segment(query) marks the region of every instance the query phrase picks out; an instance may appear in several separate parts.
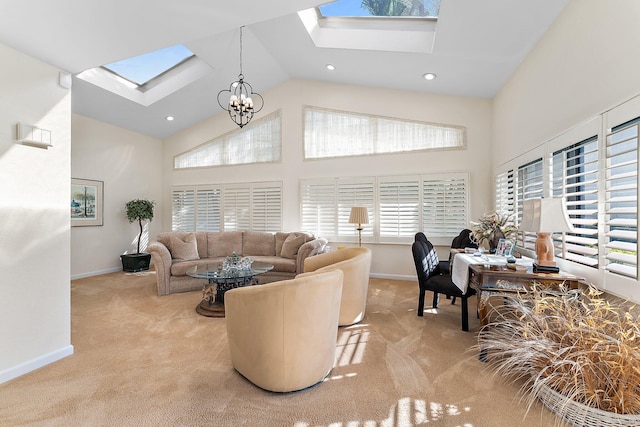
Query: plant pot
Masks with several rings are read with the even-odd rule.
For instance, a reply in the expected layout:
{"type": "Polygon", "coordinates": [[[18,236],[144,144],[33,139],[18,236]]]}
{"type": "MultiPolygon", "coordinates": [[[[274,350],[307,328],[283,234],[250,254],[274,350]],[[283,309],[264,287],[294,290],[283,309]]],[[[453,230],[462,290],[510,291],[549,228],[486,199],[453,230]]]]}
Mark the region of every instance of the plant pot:
{"type": "Polygon", "coordinates": [[[146,270],[150,269],[149,268],[151,256],[149,253],[141,253],[137,254],[125,254],[120,256],[122,261],[123,271],[128,272],[136,272],[146,270]]]}

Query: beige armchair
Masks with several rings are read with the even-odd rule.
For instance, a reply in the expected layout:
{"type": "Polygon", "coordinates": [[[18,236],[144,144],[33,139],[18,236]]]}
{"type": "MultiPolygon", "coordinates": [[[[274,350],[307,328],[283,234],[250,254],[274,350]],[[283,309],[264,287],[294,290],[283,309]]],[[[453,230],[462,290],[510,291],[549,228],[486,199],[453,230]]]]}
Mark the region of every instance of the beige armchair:
{"type": "Polygon", "coordinates": [[[233,367],[246,378],[259,387],[276,392],[296,391],[316,384],[328,375],[334,365],[343,274],[339,271],[308,275],[289,280],[229,290],[225,295],[225,309],[228,340],[233,367]]]}
{"type": "Polygon", "coordinates": [[[371,260],[371,252],[368,248],[358,247],[352,247],[313,256],[305,259],[303,276],[310,272],[324,272],[339,269],[344,273],[339,322],[340,326],[352,325],[361,321],[365,315],[371,260]]]}

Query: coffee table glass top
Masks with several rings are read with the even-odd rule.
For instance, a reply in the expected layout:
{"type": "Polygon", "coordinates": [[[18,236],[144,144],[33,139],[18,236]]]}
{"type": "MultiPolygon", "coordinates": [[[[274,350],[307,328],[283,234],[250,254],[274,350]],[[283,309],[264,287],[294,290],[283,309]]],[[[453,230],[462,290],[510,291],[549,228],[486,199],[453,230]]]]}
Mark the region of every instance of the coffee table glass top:
{"type": "Polygon", "coordinates": [[[219,262],[211,263],[195,266],[187,271],[187,275],[198,278],[217,280],[221,280],[239,278],[250,278],[257,275],[268,272],[274,268],[274,265],[266,262],[254,261],[251,265],[251,269],[233,269],[223,270],[222,265],[222,261],[219,262]]]}

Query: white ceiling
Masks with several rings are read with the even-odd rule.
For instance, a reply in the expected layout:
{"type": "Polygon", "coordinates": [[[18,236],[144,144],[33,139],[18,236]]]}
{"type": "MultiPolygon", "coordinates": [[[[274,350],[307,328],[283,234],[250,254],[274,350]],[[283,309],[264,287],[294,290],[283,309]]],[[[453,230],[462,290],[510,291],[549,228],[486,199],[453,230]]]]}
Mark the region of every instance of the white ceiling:
{"type": "Polygon", "coordinates": [[[72,91],[73,112],[161,139],[222,111],[215,100],[219,91],[228,88],[239,72],[239,27],[243,25],[243,70],[246,79],[260,94],[289,78],[294,78],[436,93],[490,98],[494,96],[566,5],[569,0],[442,0],[432,53],[407,53],[321,48],[315,46],[296,12],[328,2],[325,0],[246,0],[239,2],[216,0],[0,0],[0,42],[75,75],[84,70],[172,45],[183,44],[212,67],[210,74],[146,108],[74,77],[72,91]],[[426,72],[437,73],[438,79],[428,82],[421,77],[426,72]],[[330,73],[324,66],[328,63],[335,64],[336,70],[330,73]],[[166,122],[166,115],[175,115],[176,121],[166,122]]]}

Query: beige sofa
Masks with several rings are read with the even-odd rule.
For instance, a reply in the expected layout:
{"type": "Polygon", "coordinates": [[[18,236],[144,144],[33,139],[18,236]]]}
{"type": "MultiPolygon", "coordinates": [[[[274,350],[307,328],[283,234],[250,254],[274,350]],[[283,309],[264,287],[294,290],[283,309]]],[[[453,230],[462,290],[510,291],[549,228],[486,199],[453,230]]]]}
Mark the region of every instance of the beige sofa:
{"type": "Polygon", "coordinates": [[[344,277],[340,311],[339,326],[346,326],[360,322],[365,314],[372,252],[367,248],[357,247],[351,247],[318,255],[304,260],[304,274],[311,272],[323,272],[335,270],[340,270],[344,273],[344,277]]]}
{"type": "Polygon", "coordinates": [[[333,368],[337,343],[338,320],[343,277],[342,271],[336,270],[330,272],[299,275],[295,279],[261,285],[233,289],[226,292],[225,297],[226,327],[232,364],[237,371],[254,384],[264,389],[277,392],[286,392],[304,389],[321,381],[333,368]]]}
{"type": "Polygon", "coordinates": [[[324,238],[316,238],[311,234],[300,232],[275,232],[277,233],[248,231],[210,232],[201,231],[197,232],[164,232],[157,235],[157,242],[151,243],[146,249],[151,255],[157,278],[157,293],[161,295],[202,289],[207,280],[190,277],[186,271],[197,265],[220,261],[234,252],[241,256],[249,256],[255,261],[269,262],[275,266],[273,270],[258,277],[261,283],[290,279],[303,271],[305,259],[322,251],[327,242],[324,238]]]}

